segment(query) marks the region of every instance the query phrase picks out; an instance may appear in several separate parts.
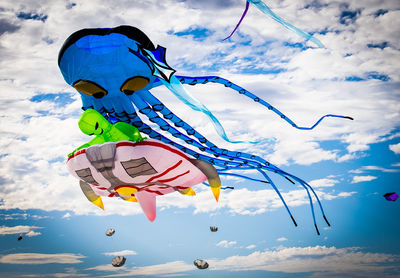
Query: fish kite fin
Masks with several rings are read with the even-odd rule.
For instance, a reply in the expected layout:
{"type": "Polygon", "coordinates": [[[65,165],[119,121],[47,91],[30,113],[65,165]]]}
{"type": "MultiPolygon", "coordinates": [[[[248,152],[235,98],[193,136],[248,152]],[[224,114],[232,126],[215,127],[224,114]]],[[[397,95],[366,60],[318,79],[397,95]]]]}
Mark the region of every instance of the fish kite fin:
{"type": "Polygon", "coordinates": [[[85,196],[89,201],[103,210],[104,210],[104,206],[101,197],[96,194],[93,190],[89,184],[81,180],[80,181],[80,187],[85,196]]]}
{"type": "Polygon", "coordinates": [[[183,195],[189,195],[193,196],[196,195],[195,191],[190,187],[188,188],[183,190],[179,190],[179,192],[183,195]]]}
{"type": "Polygon", "coordinates": [[[221,188],[221,181],[219,175],[217,171],[213,165],[203,160],[195,159],[190,159],[190,162],[196,166],[207,178],[210,185],[211,190],[217,202],[218,202],[221,188]]]}
{"type": "Polygon", "coordinates": [[[149,220],[149,221],[153,222],[155,220],[156,216],[156,195],[151,193],[145,192],[141,191],[143,192],[136,192],[135,196],[139,203],[144,213],[149,220]]]}

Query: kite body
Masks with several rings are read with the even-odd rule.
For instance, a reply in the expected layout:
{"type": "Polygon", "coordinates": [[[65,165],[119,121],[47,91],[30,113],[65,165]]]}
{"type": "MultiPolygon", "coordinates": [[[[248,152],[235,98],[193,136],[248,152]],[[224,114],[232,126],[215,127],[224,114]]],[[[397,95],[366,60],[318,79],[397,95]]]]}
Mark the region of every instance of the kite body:
{"type": "MultiPolygon", "coordinates": [[[[125,198],[136,197],[149,219],[154,218],[155,196],[186,188],[204,181],[209,169],[208,165],[213,165],[214,173],[210,175],[209,180],[214,196],[218,200],[220,184],[218,175],[230,175],[269,184],[275,190],[296,226],[297,225],[286,203],[267,172],[277,174],[284,177],[292,183],[297,182],[305,189],[309,198],[311,210],[318,234],[311,194],[316,198],[324,218],[329,225],[319,200],[311,186],[301,179],[281,169],[262,158],[248,153],[227,150],[216,146],[190,125],[177,116],[152,93],[151,89],[162,85],[166,87],[185,104],[194,110],[205,114],[213,123],[216,131],[225,141],[233,143],[243,142],[229,139],[219,120],[205,106],[186,91],[183,84],[196,85],[211,82],[221,84],[267,108],[295,128],[306,130],[312,129],[320,123],[323,118],[328,117],[351,118],[337,115],[325,115],[311,127],[300,127],[272,105],[232,82],[217,76],[190,77],[186,76],[175,76],[175,71],[167,64],[165,55],[166,49],[160,46],[155,47],[148,37],[139,29],[129,26],[121,26],[111,29],[83,29],[72,34],[65,42],[59,53],[59,66],[65,80],[80,93],[84,110],[93,109],[97,111],[108,121],[115,120],[129,124],[156,141],[146,141],[135,143],[104,143],[105,146],[115,146],[117,157],[112,162],[118,165],[122,182],[113,183],[101,176],[85,155],[82,149],[69,158],[68,164],[72,174],[79,177],[75,171],[89,168],[95,181],[81,181],[81,187],[85,188],[85,183],[89,184],[95,194],[114,195],[118,194],[125,198]],[[154,173],[130,177],[119,163],[142,158],[146,159],[146,165],[154,169],[154,173]],[[180,158],[187,168],[177,168],[175,175],[179,175],[190,169],[190,175],[185,176],[185,183],[181,182],[181,178],[175,180],[171,183],[163,181],[166,177],[156,179],[160,184],[154,184],[155,180],[147,180],[165,171],[176,164],[180,158]],[[156,162],[158,150],[171,155],[171,162],[158,167],[156,162]],[[262,178],[256,180],[236,171],[257,170],[262,178]],[[135,185],[120,187],[126,183],[131,184],[144,183],[142,188],[135,185]],[[177,149],[189,158],[185,159],[176,154],[177,149]],[[147,118],[153,125],[146,124],[141,117],[147,118]],[[130,156],[120,153],[121,149],[127,150],[130,156]],[[202,169],[203,175],[192,166],[202,169]],[[166,146],[175,150],[166,152],[166,146]],[[151,142],[159,144],[149,146],[151,142]]],[[[88,193],[91,199],[97,200],[95,196],[88,193]]],[[[97,149],[96,145],[85,150],[97,149]]],[[[243,141],[249,143],[259,143],[243,141]]]]}
{"type": "Polygon", "coordinates": [[[206,170],[201,170],[196,166],[197,162],[175,148],[156,140],[149,139],[141,142],[135,143],[129,141],[109,142],[83,149],[70,156],[67,162],[67,166],[70,173],[81,181],[81,188],[90,201],[102,204],[100,197],[119,197],[127,201],[139,202],[145,214],[151,222],[156,218],[156,197],[177,191],[185,195],[195,195],[192,186],[208,181],[203,171],[212,176],[213,167],[209,165],[211,173],[206,170]]]}

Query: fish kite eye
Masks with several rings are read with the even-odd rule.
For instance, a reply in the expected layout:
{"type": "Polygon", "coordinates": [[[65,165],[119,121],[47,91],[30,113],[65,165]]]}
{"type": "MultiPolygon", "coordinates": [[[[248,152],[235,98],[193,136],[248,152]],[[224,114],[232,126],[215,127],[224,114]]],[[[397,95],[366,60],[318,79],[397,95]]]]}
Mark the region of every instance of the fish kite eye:
{"type": "Polygon", "coordinates": [[[149,79],[145,77],[140,76],[136,76],[128,79],[124,82],[120,89],[123,93],[127,95],[131,95],[136,91],[143,89],[149,82],[149,79]]]}
{"type": "Polygon", "coordinates": [[[99,99],[107,95],[108,93],[106,90],[94,82],[86,80],[77,80],[79,81],[74,82],[73,87],[80,92],[87,95],[92,96],[98,99],[99,99]]]}

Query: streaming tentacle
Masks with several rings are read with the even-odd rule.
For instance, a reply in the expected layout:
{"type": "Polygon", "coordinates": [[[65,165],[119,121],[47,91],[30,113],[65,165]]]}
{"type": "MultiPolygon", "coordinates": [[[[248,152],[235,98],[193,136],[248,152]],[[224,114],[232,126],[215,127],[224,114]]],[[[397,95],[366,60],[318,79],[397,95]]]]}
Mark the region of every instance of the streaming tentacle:
{"type": "MultiPolygon", "coordinates": [[[[147,91],[143,91],[138,93],[151,107],[153,111],[156,111],[162,114],[164,118],[172,122],[177,127],[179,127],[186,131],[187,135],[197,138],[198,141],[206,146],[215,153],[214,156],[224,156],[228,158],[228,159],[233,158],[235,159],[240,158],[244,158],[249,161],[258,161],[258,164],[262,163],[267,166],[269,166],[269,162],[262,158],[257,156],[241,152],[234,151],[230,151],[226,149],[221,149],[211,142],[201,134],[167,108],[161,101],[157,99],[154,95],[147,91]]],[[[204,145],[200,150],[204,151],[204,145]]]]}
{"type": "Polygon", "coordinates": [[[285,207],[293,222],[296,227],[297,225],[297,224],[289,208],[286,203],[281,194],[273,182],[265,172],[260,169],[257,169],[265,178],[270,184],[278,195],[285,207]]]}
{"type": "Polygon", "coordinates": [[[181,83],[190,85],[205,84],[209,82],[222,84],[226,87],[228,87],[247,97],[252,99],[256,102],[259,103],[275,113],[295,128],[303,130],[309,130],[313,129],[326,117],[332,117],[348,119],[353,120],[353,118],[347,116],[328,114],[321,117],[313,126],[309,127],[303,127],[299,126],[277,109],[267,102],[239,86],[226,79],[216,76],[193,77],[181,76],[177,76],[181,83]]]}

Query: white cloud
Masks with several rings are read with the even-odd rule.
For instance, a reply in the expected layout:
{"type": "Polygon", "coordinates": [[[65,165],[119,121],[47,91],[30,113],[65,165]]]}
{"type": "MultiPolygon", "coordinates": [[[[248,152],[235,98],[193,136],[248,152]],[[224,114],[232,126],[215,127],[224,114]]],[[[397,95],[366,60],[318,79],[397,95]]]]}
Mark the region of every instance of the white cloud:
{"type": "MultiPolygon", "coordinates": [[[[126,276],[131,277],[144,275],[142,276],[167,276],[172,275],[177,276],[181,273],[194,270],[197,268],[192,264],[188,264],[182,261],[176,261],[174,262],[170,262],[163,264],[153,265],[147,266],[135,267],[128,269],[125,267],[117,269],[119,273],[115,274],[108,275],[102,277],[119,277],[126,276]]],[[[109,265],[103,265],[95,267],[91,268],[88,268],[88,270],[109,271],[116,271],[116,268],[109,265]]]]}
{"type": "Polygon", "coordinates": [[[84,262],[79,259],[85,258],[85,256],[68,253],[51,254],[31,253],[16,253],[14,254],[10,254],[4,255],[0,257],[0,263],[7,264],[48,264],[52,263],[63,264],[74,264],[84,262]]]}
{"type": "MultiPolygon", "coordinates": [[[[74,268],[71,267],[65,268],[65,272],[61,273],[48,273],[47,271],[46,275],[50,277],[61,278],[67,277],[65,278],[72,277],[88,277],[89,275],[90,274],[79,273],[77,272],[79,271],[74,268]]],[[[42,277],[45,275],[41,274],[25,274],[20,277],[42,277]]]]}
{"type": "Polygon", "coordinates": [[[395,153],[396,154],[400,154],[400,143],[397,144],[389,145],[389,149],[395,153]]]}
{"type": "Polygon", "coordinates": [[[366,176],[354,176],[351,183],[367,182],[370,181],[377,179],[377,177],[375,176],[368,175],[366,176]]]}
{"type": "Polygon", "coordinates": [[[315,188],[320,187],[332,187],[339,182],[339,181],[332,179],[325,178],[323,179],[313,180],[309,182],[310,185],[315,188]]]}
{"type": "Polygon", "coordinates": [[[1,219],[4,220],[17,220],[21,219],[26,220],[28,216],[28,214],[26,213],[12,213],[10,214],[6,213],[4,214],[0,214],[1,219]]]}
{"type": "Polygon", "coordinates": [[[355,169],[357,170],[349,170],[349,173],[357,174],[361,174],[365,172],[364,171],[360,169],[355,169]]]}
{"type": "Polygon", "coordinates": [[[61,217],[64,218],[69,219],[71,216],[72,215],[68,212],[66,213],[61,217]]]}
{"type": "Polygon", "coordinates": [[[288,239],[284,237],[281,237],[276,240],[282,242],[283,241],[287,241],[288,239]]]}
{"type": "Polygon", "coordinates": [[[30,230],[30,231],[26,233],[26,236],[30,237],[37,236],[41,234],[40,232],[36,232],[32,230],[30,230]]]}
{"type": "Polygon", "coordinates": [[[385,270],[398,270],[399,257],[395,255],[376,253],[368,253],[364,252],[358,248],[341,248],[321,246],[313,247],[297,247],[285,248],[278,250],[269,250],[262,252],[257,251],[247,256],[234,256],[219,260],[215,259],[207,260],[210,266],[210,270],[247,271],[271,271],[288,273],[315,272],[322,276],[329,274],[334,274],[338,277],[345,277],[342,275],[352,276],[353,273],[362,277],[373,277],[385,270]]]}
{"type": "Polygon", "coordinates": [[[37,232],[33,230],[40,229],[43,227],[32,226],[28,226],[20,225],[18,226],[14,226],[10,227],[6,226],[0,226],[0,235],[20,234],[25,234],[30,237],[39,235],[42,233],[38,232],[37,232]]]}
{"type": "MultiPolygon", "coordinates": [[[[283,247],[275,250],[267,250],[263,252],[256,251],[246,256],[233,256],[222,259],[204,259],[209,263],[209,267],[208,271],[233,271],[237,272],[254,271],[264,271],[288,273],[310,273],[316,277],[377,277],[382,273],[397,273],[399,270],[400,257],[396,255],[380,253],[365,252],[360,248],[341,248],[321,246],[311,246],[309,247],[293,247],[287,248],[283,247]]],[[[187,272],[195,270],[194,266],[181,261],[176,261],[163,264],[120,269],[119,273],[111,274],[104,277],[138,276],[143,275],[148,276],[152,275],[163,276],[176,276],[187,275],[187,272]]],[[[96,266],[87,270],[110,271],[115,271],[115,269],[109,265],[96,266]]]]}
{"type": "Polygon", "coordinates": [[[350,197],[355,194],[358,193],[354,191],[352,192],[342,192],[337,195],[340,197],[350,197]]]}
{"type": "Polygon", "coordinates": [[[219,247],[227,248],[231,247],[237,244],[237,242],[235,241],[231,241],[223,240],[219,242],[215,245],[219,247]]]}
{"type": "MultiPolygon", "coordinates": [[[[391,173],[398,172],[400,171],[399,169],[390,169],[378,166],[370,165],[366,166],[362,166],[360,169],[352,170],[348,171],[351,173],[357,174],[361,174],[367,171],[378,171],[391,173]]],[[[396,166],[394,165],[393,165],[394,167],[396,166]]]]}
{"type": "Polygon", "coordinates": [[[120,256],[133,255],[137,255],[137,252],[132,250],[124,250],[120,251],[110,252],[103,253],[104,255],[109,256],[120,256]]]}
{"type": "Polygon", "coordinates": [[[247,249],[252,249],[256,248],[256,245],[252,244],[245,247],[247,249]]]}

